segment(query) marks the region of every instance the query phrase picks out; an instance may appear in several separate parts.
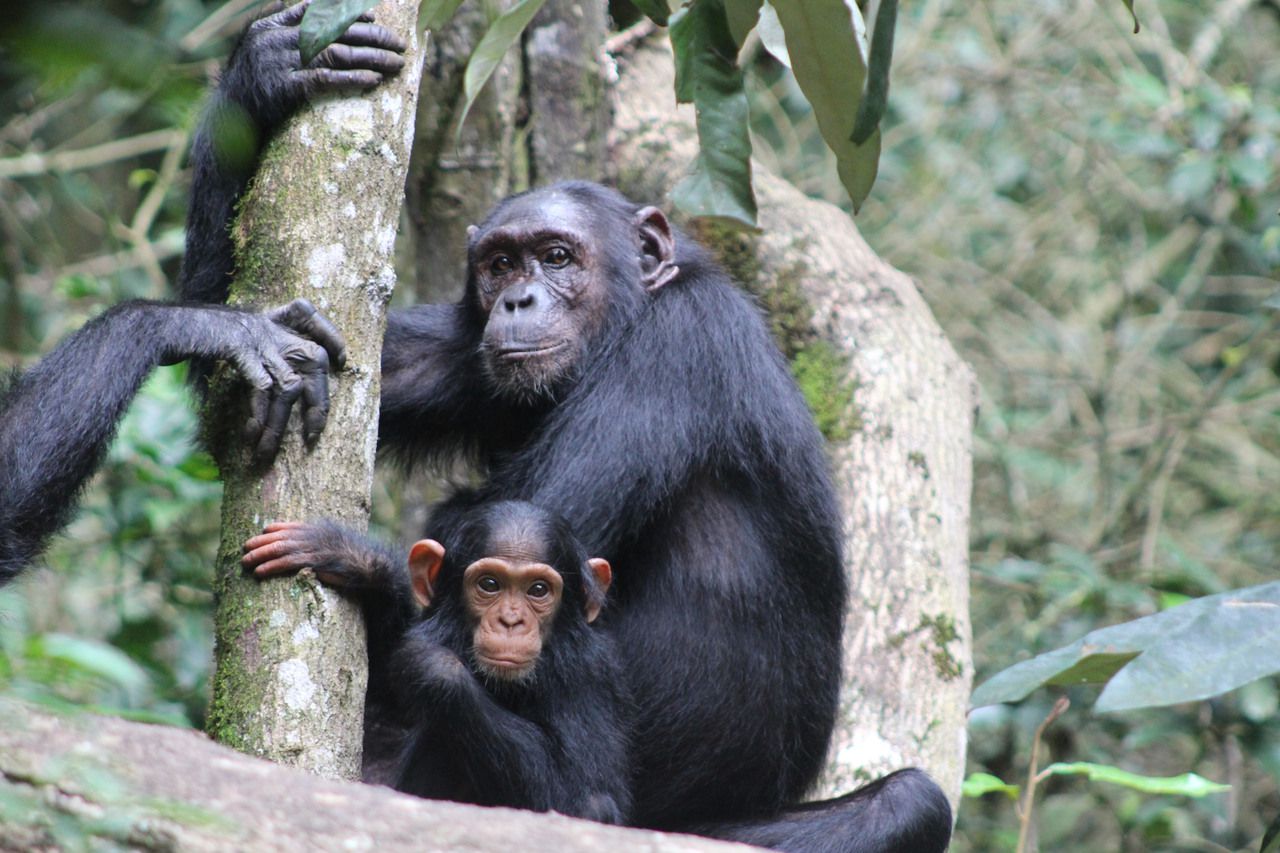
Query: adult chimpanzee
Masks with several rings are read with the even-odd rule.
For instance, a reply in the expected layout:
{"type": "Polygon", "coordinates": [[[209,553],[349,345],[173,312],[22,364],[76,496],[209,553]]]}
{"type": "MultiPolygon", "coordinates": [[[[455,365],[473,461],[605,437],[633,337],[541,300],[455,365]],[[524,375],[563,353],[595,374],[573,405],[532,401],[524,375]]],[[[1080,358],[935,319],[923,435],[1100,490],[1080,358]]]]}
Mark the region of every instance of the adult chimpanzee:
{"type": "MultiPolygon", "coordinates": [[[[924,851],[943,849],[950,829],[948,804],[937,786],[917,770],[895,775],[838,801],[784,815],[816,779],[835,721],[845,589],[840,552],[840,521],[820,436],[756,309],[697,245],[675,232],[661,212],[591,183],[568,183],[507,199],[469,236],[467,290],[458,305],[425,305],[391,314],[384,346],[381,446],[407,459],[438,459],[467,453],[486,469],[482,499],[524,499],[562,514],[590,553],[606,556],[614,567],[616,603],[600,620],[616,643],[627,686],[634,696],[633,823],[658,828],[694,827],[710,834],[763,839],[788,850],[820,839],[826,849],[924,851]]],[[[216,102],[240,105],[267,132],[306,92],[297,82],[296,12],[287,11],[252,26],[230,60],[216,102]]],[[[232,262],[223,218],[249,175],[225,169],[204,140],[197,144],[193,206],[186,291],[189,297],[221,301],[232,262]]],[[[389,72],[392,39],[367,22],[351,37],[365,52],[349,64],[389,72]]]]}
{"type": "Polygon", "coordinates": [[[394,557],[331,525],[276,524],[246,543],[244,563],[262,577],[309,566],[325,581],[360,598],[370,627],[371,693],[371,718],[391,711],[396,720],[373,719],[374,726],[408,720],[409,732],[401,735],[391,782],[397,789],[425,797],[559,812],[611,823],[626,822],[632,789],[627,754],[627,694],[610,637],[591,626],[602,608],[611,577],[608,561],[588,558],[564,521],[532,505],[518,502],[478,503],[463,495],[435,511],[427,528],[436,539],[420,540],[410,549],[409,572],[394,557]],[[427,608],[425,619],[415,620],[415,603],[427,608]]]}
{"type": "Polygon", "coordinates": [[[265,459],[275,454],[294,400],[302,397],[305,438],[313,442],[325,424],[328,408],[327,370],[330,363],[340,367],[345,359],[345,343],[331,324],[308,303],[301,300],[265,315],[221,307],[134,302],[117,305],[79,330],[24,374],[0,381],[0,586],[9,581],[41,550],[51,535],[66,523],[83,484],[98,467],[118,423],[141,384],[155,366],[195,358],[220,358],[232,362],[253,387],[252,418],[245,436],[265,459]]]}

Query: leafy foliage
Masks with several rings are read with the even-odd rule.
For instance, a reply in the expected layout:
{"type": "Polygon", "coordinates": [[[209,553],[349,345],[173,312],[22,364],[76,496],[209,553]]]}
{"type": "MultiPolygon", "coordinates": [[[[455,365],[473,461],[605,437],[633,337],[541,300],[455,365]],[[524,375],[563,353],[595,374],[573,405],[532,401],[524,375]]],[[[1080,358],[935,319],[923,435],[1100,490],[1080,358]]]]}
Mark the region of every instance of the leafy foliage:
{"type": "Polygon", "coordinates": [[[1040,655],[1001,672],[975,690],[972,701],[975,706],[1019,700],[1040,686],[1107,685],[1096,705],[1098,711],[1119,711],[1173,704],[1217,696],[1259,678],[1280,672],[1280,657],[1270,653],[1280,646],[1280,581],[1247,589],[1197,599],[1148,617],[1094,631],[1072,645],[1040,655]]]}
{"type": "Polygon", "coordinates": [[[690,215],[726,217],[755,225],[756,205],[751,187],[750,142],[748,131],[748,107],[742,73],[736,62],[736,44],[729,31],[721,0],[703,0],[678,12],[671,20],[671,39],[675,53],[677,102],[695,104],[700,142],[699,153],[690,173],[673,191],[673,200],[690,215]]]}

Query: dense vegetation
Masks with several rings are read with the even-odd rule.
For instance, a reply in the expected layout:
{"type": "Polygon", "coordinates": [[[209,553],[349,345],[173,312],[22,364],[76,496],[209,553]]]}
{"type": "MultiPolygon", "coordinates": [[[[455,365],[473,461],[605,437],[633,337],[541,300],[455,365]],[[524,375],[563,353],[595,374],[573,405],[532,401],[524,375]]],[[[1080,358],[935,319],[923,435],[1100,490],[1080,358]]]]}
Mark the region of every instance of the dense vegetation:
{"type": "MultiPolygon", "coordinates": [[[[979,680],[1029,655],[1072,642],[1090,629],[1146,615],[1185,599],[1272,580],[1280,547],[1280,315],[1274,307],[1280,282],[1280,9],[1273,2],[1154,0],[1139,5],[1140,35],[1122,5],[1084,0],[925,0],[902,8],[878,182],[857,220],[875,249],[919,279],[927,300],[981,382],[972,531],[974,615],[979,680]]],[[[193,0],[50,5],[6,25],[0,60],[0,365],[25,364],[101,308],[126,297],[166,295],[180,249],[186,179],[182,157],[209,74],[229,48],[243,2],[205,5],[193,0]]],[[[0,595],[0,690],[200,725],[210,657],[208,570],[215,546],[219,485],[195,435],[180,369],[158,373],[134,408],[77,521],[30,579],[0,595]]],[[[1160,709],[1097,716],[1088,709],[1095,690],[1068,691],[1075,705],[1047,729],[1041,761],[1093,761],[1159,777],[1192,771],[1233,788],[1198,799],[1157,795],[1067,776],[1045,780],[1035,811],[1043,850],[1230,850],[1253,846],[1280,806],[1280,688],[1267,678],[1214,700],[1160,709]]],[[[816,130],[779,67],[772,87],[752,89],[759,155],[814,194],[841,193],[816,130]]],[[[1040,690],[1021,704],[980,709],[972,718],[971,766],[1015,784],[1025,782],[1033,733],[1062,691],[1040,690]]],[[[998,793],[965,802],[956,850],[1012,850],[1020,827],[1012,803],[998,793]]]]}

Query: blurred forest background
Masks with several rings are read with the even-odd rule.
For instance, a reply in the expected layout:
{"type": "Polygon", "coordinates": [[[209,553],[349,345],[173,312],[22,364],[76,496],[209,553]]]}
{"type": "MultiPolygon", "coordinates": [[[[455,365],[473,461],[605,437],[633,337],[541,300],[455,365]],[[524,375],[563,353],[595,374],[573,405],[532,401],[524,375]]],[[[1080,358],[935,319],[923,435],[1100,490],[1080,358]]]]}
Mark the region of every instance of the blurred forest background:
{"type": "MultiPolygon", "coordinates": [[[[981,379],[972,528],[973,601],[978,681],[1026,656],[1068,643],[1093,628],[1146,615],[1186,599],[1275,579],[1280,538],[1280,4],[1273,0],[1139,0],[1140,35],[1122,4],[1108,0],[916,0],[901,9],[880,179],[856,221],[874,249],[916,278],[944,328],[981,379]]],[[[179,262],[188,182],[184,153],[204,94],[253,1],[106,0],[19,6],[0,28],[0,367],[27,365],[102,308],[129,297],[165,298],[179,262]]],[[[0,595],[0,691],[39,701],[80,705],[181,725],[201,726],[211,660],[209,569],[216,544],[220,491],[212,461],[197,448],[196,423],[180,367],[158,371],[134,406],[77,519],[37,570],[0,595]]],[[[1048,760],[1101,762],[1156,776],[1192,771],[1232,786],[1229,792],[1191,801],[1063,777],[1045,783],[1036,809],[1043,850],[1252,850],[1280,806],[1280,688],[1269,678],[1212,701],[1102,717],[1089,712],[1088,692],[1047,733],[1048,760]]],[[[840,192],[818,133],[781,68],[772,87],[753,92],[759,157],[816,197],[840,192]]],[[[1041,690],[1019,705],[981,709],[971,717],[970,768],[1024,782],[1032,734],[1057,697],[1041,690]]],[[[965,801],[954,850],[1012,851],[1019,831],[1013,803],[997,794],[965,801]]],[[[375,498],[384,528],[396,527],[395,482],[387,480],[375,498]]],[[[412,270],[403,269],[399,299],[412,299],[412,270]]]]}

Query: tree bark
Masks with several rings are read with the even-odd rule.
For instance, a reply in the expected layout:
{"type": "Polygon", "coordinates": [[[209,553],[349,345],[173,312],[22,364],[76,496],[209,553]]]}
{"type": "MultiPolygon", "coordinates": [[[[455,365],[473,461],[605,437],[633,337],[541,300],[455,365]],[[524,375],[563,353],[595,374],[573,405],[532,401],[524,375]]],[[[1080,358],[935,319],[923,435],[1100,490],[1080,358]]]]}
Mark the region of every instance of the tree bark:
{"type": "MultiPolygon", "coordinates": [[[[887,771],[912,764],[929,770],[957,805],[964,767],[966,709],[973,674],[968,599],[967,529],[971,474],[971,430],[976,391],[973,375],[946,340],[911,280],[878,258],[861,238],[850,217],[832,205],[812,200],[756,165],[760,235],[702,227],[699,232],[765,307],[829,441],[836,482],[846,520],[845,561],[852,594],[845,629],[844,681],[840,717],[820,795],[838,794],[887,771]]],[[[622,59],[611,153],[620,188],[635,199],[661,200],[687,170],[697,146],[692,109],[673,104],[673,63],[668,45],[655,42],[622,59]]]]}
{"type": "Polygon", "coordinates": [[[543,185],[567,179],[600,179],[605,172],[608,111],[599,53],[607,32],[607,3],[584,3],[579,0],[549,0],[531,23],[524,40],[529,116],[530,184],[543,185]]]}
{"type": "MultiPolygon", "coordinates": [[[[406,190],[416,281],[416,301],[436,302],[457,301],[463,292],[468,226],[479,222],[492,206],[514,190],[524,168],[517,162],[517,125],[523,76],[519,48],[510,49],[476,100],[459,132],[458,126],[464,102],[463,77],[468,59],[490,23],[484,4],[464,3],[448,24],[432,37],[432,46],[424,73],[426,83],[420,100],[411,172],[406,190]]],[[[514,0],[499,0],[493,4],[495,12],[506,11],[514,0]]]]}
{"type": "Polygon", "coordinates": [[[556,815],[423,800],[374,786],[323,779],[231,751],[194,732],[85,714],[59,715],[0,696],[0,832],[0,851],[127,849],[145,851],[269,851],[273,853],[314,853],[376,850],[380,853],[429,853],[461,850],[498,853],[518,848],[526,853],[649,853],[657,849],[674,853],[730,853],[751,848],[691,837],[617,828],[556,815]]]}
{"type": "Polygon", "coordinates": [[[224,438],[214,442],[225,483],[222,535],[215,586],[216,668],[207,728],[215,738],[240,750],[335,778],[359,778],[366,669],[363,626],[357,606],[319,584],[310,574],[262,583],[245,576],[240,566],[241,544],[270,520],[332,518],[361,529],[367,524],[378,418],[380,345],[385,325],[385,308],[396,280],[391,264],[406,175],[421,64],[415,0],[388,0],[377,8],[378,21],[402,34],[409,45],[403,72],[365,95],[317,101],[292,120],[268,147],[254,184],[243,200],[234,230],[239,274],[231,301],[277,304],[305,295],[341,329],[349,342],[347,367],[331,382],[332,402],[328,426],[313,450],[303,449],[296,413],[280,456],[267,472],[256,469],[233,435],[244,420],[234,404],[222,421],[224,438]]]}

